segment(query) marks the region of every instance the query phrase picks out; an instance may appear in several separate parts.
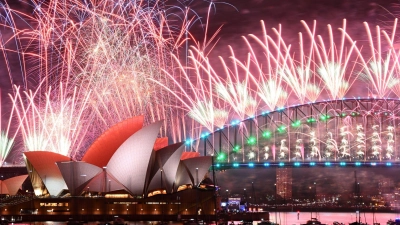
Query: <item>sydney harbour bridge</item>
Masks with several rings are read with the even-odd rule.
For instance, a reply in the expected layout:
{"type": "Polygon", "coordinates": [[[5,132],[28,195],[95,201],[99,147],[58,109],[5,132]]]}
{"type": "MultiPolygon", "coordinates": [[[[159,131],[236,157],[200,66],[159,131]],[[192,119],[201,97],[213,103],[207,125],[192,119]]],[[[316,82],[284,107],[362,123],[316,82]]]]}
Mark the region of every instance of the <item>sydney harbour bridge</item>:
{"type": "Polygon", "coordinates": [[[342,167],[351,166],[382,167],[400,166],[400,147],[398,141],[400,137],[400,129],[398,125],[400,121],[400,100],[391,98],[351,98],[347,99],[322,101],[300,105],[295,105],[269,112],[264,112],[257,116],[241,121],[232,121],[230,125],[222,128],[212,133],[203,133],[199,139],[186,141],[186,151],[196,150],[202,154],[215,156],[215,169],[249,168],[256,167],[312,167],[316,166],[329,167],[335,166],[342,167]]]}

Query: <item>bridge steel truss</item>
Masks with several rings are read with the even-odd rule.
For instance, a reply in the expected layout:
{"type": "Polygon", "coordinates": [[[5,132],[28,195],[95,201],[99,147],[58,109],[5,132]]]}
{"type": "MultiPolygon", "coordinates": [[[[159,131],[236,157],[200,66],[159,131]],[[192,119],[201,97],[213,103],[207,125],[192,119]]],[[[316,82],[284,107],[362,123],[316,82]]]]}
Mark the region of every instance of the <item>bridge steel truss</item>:
{"type": "Polygon", "coordinates": [[[255,117],[231,124],[210,134],[202,134],[200,139],[187,141],[187,151],[197,151],[204,155],[214,155],[217,163],[248,163],[258,165],[280,165],[275,162],[366,162],[391,162],[400,161],[400,123],[400,99],[395,99],[356,98],[326,101],[293,106],[270,112],[265,112],[255,117]]]}

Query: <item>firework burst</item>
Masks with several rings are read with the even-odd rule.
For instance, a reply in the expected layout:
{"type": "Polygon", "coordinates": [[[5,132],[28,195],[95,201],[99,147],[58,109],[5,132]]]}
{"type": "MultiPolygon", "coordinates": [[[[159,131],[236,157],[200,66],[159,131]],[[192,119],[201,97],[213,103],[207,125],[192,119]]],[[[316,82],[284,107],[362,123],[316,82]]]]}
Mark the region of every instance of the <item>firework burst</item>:
{"type": "Polygon", "coordinates": [[[65,89],[61,83],[59,91],[62,93],[52,94],[51,87],[43,100],[37,92],[30,91],[21,93],[20,88],[16,87],[15,95],[11,97],[18,118],[23,139],[26,151],[32,151],[45,150],[54,152],[75,158],[77,153],[83,150],[82,136],[86,136],[88,129],[83,126],[83,119],[84,113],[87,109],[88,95],[81,99],[77,100],[77,89],[70,95],[62,91],[69,90],[67,86],[65,89]]]}
{"type": "MultiPolygon", "coordinates": [[[[295,52],[293,46],[285,41],[281,26],[269,33],[262,21],[262,36],[250,35],[243,39],[248,52],[239,54],[229,46],[230,59],[213,60],[209,51],[218,32],[209,39],[205,36],[203,45],[197,42],[195,47],[185,49],[187,55],[184,64],[179,56],[179,48],[191,38],[188,30],[193,21],[187,17],[188,9],[183,9],[180,18],[174,11],[177,7],[169,8],[158,1],[130,1],[126,2],[106,0],[94,1],[38,1],[32,0],[27,2],[33,10],[31,14],[11,9],[7,4],[0,4],[2,33],[0,45],[10,83],[17,86],[10,93],[13,109],[19,124],[14,135],[10,135],[8,127],[0,137],[2,152],[9,152],[15,137],[20,134],[27,150],[50,150],[77,159],[98,136],[114,124],[133,116],[144,114],[147,122],[166,119],[160,135],[172,137],[175,142],[190,137],[197,138],[206,130],[210,132],[223,129],[231,117],[243,121],[249,118],[253,127],[238,130],[243,134],[239,148],[242,156],[254,160],[264,158],[283,159],[312,157],[320,159],[324,157],[347,158],[352,157],[352,140],[357,136],[358,158],[367,158],[366,144],[372,145],[372,155],[378,159],[394,157],[396,127],[374,128],[370,140],[364,139],[366,127],[354,128],[340,123],[337,133],[321,132],[321,125],[313,126],[307,131],[285,127],[275,133],[272,141],[264,146],[252,146],[247,153],[246,139],[262,137],[261,133],[265,127],[259,127],[256,117],[259,112],[282,110],[290,102],[306,103],[321,100],[321,96],[328,96],[333,100],[343,99],[359,78],[367,82],[371,95],[380,98],[396,94],[400,97],[399,52],[395,47],[396,20],[390,34],[377,27],[375,36],[365,23],[370,48],[362,48],[347,32],[345,19],[341,28],[339,38],[335,38],[332,27],[328,24],[328,38],[317,34],[315,21],[311,28],[302,20],[306,33],[299,33],[299,52],[295,52]],[[7,59],[17,56],[19,64],[18,73],[7,59]],[[15,74],[20,74],[21,83],[14,80],[15,74]],[[289,136],[296,132],[296,141],[291,141],[289,136]],[[289,154],[293,145],[296,150],[294,156],[289,154]],[[386,145],[381,143],[386,138],[386,145]]],[[[303,118],[303,122],[310,119],[310,123],[317,123],[312,111],[308,118],[303,118]]],[[[272,121],[287,116],[283,111],[278,117],[265,117],[272,121]]],[[[233,146],[221,148],[228,153],[233,146]]],[[[277,121],[276,126],[283,125],[282,121],[277,121]]],[[[373,126],[382,126],[377,121],[373,126]]],[[[7,154],[2,154],[2,163],[7,154]]]]}
{"type": "Polygon", "coordinates": [[[166,84],[167,80],[161,70],[170,71],[172,55],[184,41],[184,33],[191,21],[184,19],[185,9],[179,19],[175,12],[178,7],[174,6],[170,8],[157,1],[130,1],[126,2],[105,0],[97,1],[37,1],[33,0],[25,3],[34,10],[31,14],[13,9],[6,4],[0,4],[0,8],[3,12],[0,25],[4,28],[1,34],[2,41],[0,45],[6,64],[11,84],[15,85],[13,78],[20,73],[23,83],[13,90],[11,96],[20,124],[20,130],[26,147],[31,150],[51,150],[75,157],[76,152],[71,152],[72,147],[80,152],[109,127],[127,118],[141,114],[146,115],[147,123],[162,119],[166,121],[162,134],[167,135],[173,127],[169,125],[176,112],[170,109],[170,94],[158,86],[152,84],[148,79],[154,79],[166,84]],[[20,65],[17,72],[7,59],[16,54],[20,65]],[[61,128],[57,128],[50,123],[63,124],[64,128],[77,131],[59,134],[61,128]],[[75,113],[86,120],[77,120],[81,125],[68,122],[75,113]],[[97,128],[84,133],[76,127],[85,127],[95,124],[97,128]],[[59,140],[53,141],[55,136],[59,136],[59,140]]]}

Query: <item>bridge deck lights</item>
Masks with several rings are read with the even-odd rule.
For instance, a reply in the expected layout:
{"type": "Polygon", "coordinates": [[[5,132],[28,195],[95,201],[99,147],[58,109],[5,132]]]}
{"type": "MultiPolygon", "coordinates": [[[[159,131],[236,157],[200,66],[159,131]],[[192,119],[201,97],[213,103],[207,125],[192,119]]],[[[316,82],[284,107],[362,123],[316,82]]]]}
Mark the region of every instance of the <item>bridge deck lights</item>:
{"type": "Polygon", "coordinates": [[[241,122],[238,120],[234,120],[233,121],[232,120],[230,124],[232,125],[230,126],[233,126],[237,125],[241,122]]]}
{"type": "Polygon", "coordinates": [[[201,136],[202,139],[207,138],[209,135],[209,133],[202,133],[201,136]]]}
{"type": "Polygon", "coordinates": [[[192,139],[187,139],[185,142],[186,145],[191,145],[194,140],[192,139]]]}

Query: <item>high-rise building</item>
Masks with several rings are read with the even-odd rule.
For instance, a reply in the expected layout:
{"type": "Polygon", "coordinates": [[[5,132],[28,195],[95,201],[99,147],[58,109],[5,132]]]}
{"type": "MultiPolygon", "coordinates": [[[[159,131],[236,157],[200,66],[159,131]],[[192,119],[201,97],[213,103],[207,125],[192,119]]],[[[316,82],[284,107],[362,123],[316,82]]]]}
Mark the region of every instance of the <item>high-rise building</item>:
{"type": "Polygon", "coordinates": [[[292,168],[277,168],[276,171],[276,194],[280,196],[282,198],[287,200],[292,198],[292,168]]]}
{"type": "Polygon", "coordinates": [[[387,178],[385,178],[380,180],[379,181],[378,186],[379,194],[384,194],[391,193],[393,191],[394,187],[394,183],[391,179],[387,178]]]}

